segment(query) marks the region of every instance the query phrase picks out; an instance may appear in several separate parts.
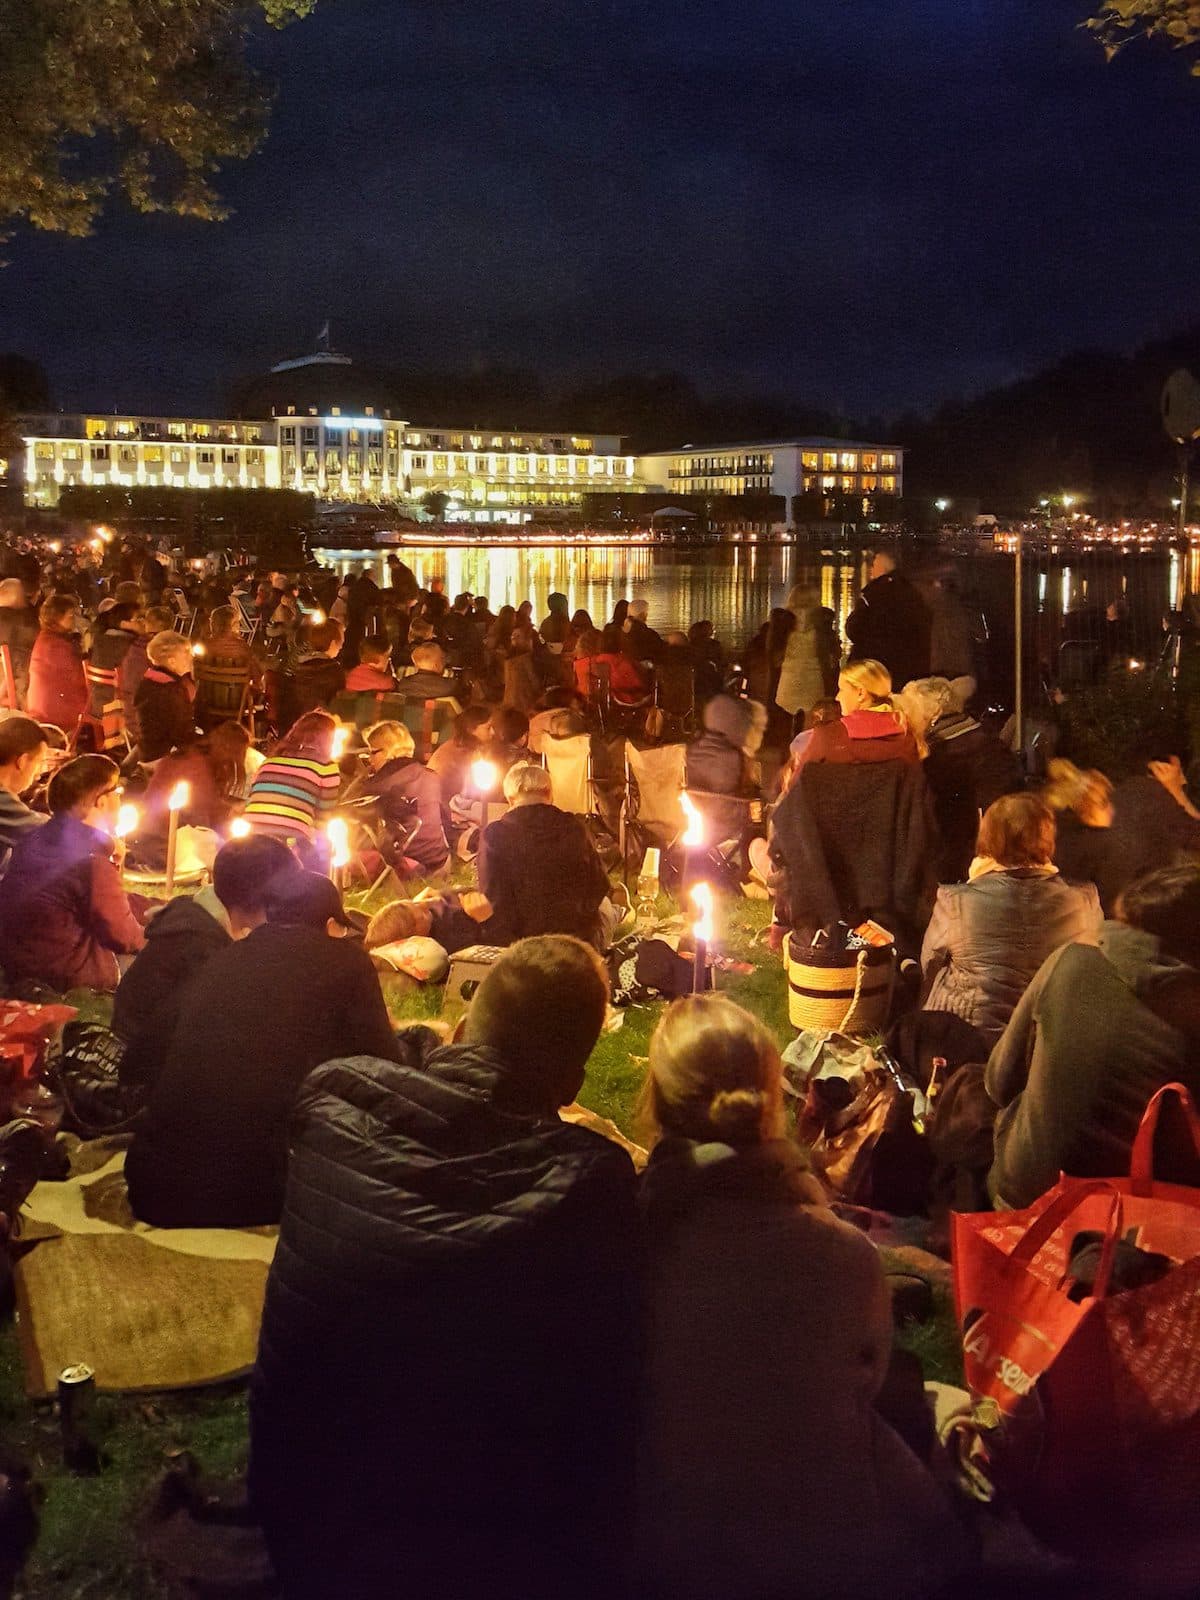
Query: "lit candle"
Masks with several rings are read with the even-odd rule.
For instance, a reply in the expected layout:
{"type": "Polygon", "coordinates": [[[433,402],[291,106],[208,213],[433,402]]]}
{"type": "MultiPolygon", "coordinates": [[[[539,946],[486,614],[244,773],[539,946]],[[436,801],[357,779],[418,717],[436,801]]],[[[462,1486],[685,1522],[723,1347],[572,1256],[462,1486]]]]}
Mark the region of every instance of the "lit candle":
{"type": "Polygon", "coordinates": [[[139,808],[131,803],[125,803],[120,806],[115,829],[116,837],[124,839],[132,833],[138,825],[140,815],[139,808]]]}
{"type": "Polygon", "coordinates": [[[168,797],[168,832],[165,887],[168,898],[172,895],[174,889],[177,851],[177,841],[180,813],[188,804],[190,796],[190,787],[187,781],[181,780],[172,787],[168,797]]]}
{"type": "Polygon", "coordinates": [[[336,762],[340,761],[346,750],[350,735],[350,729],[343,724],[339,724],[334,730],[331,747],[331,759],[336,762]]]}
{"type": "Polygon", "coordinates": [[[191,649],[191,653],[194,658],[203,657],[206,653],[206,649],[203,643],[192,643],[191,649]]]}
{"type": "Polygon", "coordinates": [[[470,771],[472,784],[481,799],[481,815],[480,844],[489,822],[489,802],[497,781],[498,774],[496,765],[484,759],[478,759],[472,763],[470,771]]]}
{"type": "Polygon", "coordinates": [[[683,850],[683,862],[682,885],[685,890],[692,875],[692,852],[701,849],[705,842],[704,822],[702,814],[686,791],[681,791],[680,796],[680,805],[688,821],[681,839],[683,850]]]}
{"type": "Polygon", "coordinates": [[[692,928],[694,944],[694,962],[693,993],[703,993],[707,988],[707,971],[708,949],[714,935],[712,888],[706,883],[701,882],[694,885],[689,893],[696,912],[696,918],[692,928]]]}
{"type": "Polygon", "coordinates": [[[250,836],[252,830],[250,821],[243,817],[237,817],[232,820],[229,826],[229,835],[231,839],[244,839],[250,836]]]}
{"type": "Polygon", "coordinates": [[[319,625],[324,623],[326,619],[325,613],[319,609],[313,611],[309,617],[309,622],[314,625],[319,625]]]}
{"type": "Polygon", "coordinates": [[[325,830],[330,848],[331,879],[338,888],[343,886],[344,873],[351,860],[348,822],[344,817],[333,817],[327,822],[325,830]]]}

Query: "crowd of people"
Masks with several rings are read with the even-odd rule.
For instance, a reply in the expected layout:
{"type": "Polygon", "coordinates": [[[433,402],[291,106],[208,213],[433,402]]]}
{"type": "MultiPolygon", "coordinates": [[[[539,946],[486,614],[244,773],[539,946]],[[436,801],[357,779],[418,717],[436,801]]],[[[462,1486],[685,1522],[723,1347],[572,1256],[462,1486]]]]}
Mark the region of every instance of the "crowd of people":
{"type": "MultiPolygon", "coordinates": [[[[599,826],[555,802],[555,748],[584,740],[589,791],[628,783],[613,743],[646,753],[682,747],[682,775],[707,825],[708,864],[774,903],[768,941],[791,952],[860,947],[862,927],[881,929],[896,953],[896,1008],[954,1025],[968,1102],[987,1140],[980,1204],[1029,1205],[1058,1178],[1123,1173],[1146,1099],[1166,1081],[1200,1090],[1200,817],[1187,794],[1183,750],[1148,746],[1122,783],[1058,758],[1040,785],[975,709],[972,631],[951,589],[937,577],[914,583],[885,552],[844,625],[800,587],[735,659],[705,623],[659,633],[644,600],[622,600],[602,623],[551,594],[547,614],[421,586],[394,556],[385,589],[367,575],[199,570],[133,546],[49,553],[10,539],[0,591],[0,649],[8,713],[0,723],[0,962],[11,993],[110,991],[123,1080],[139,1103],[125,1170],[134,1215],[157,1228],[279,1227],[251,1393],[251,1489],[286,1596],[618,1596],[753,1600],[954,1594],[980,1569],[979,1533],[923,1446],[888,1410],[893,1320],[879,1252],[831,1209],[828,1189],[789,1130],[779,1040],[721,993],[677,999],[654,1030],[640,1105],[648,1163],[640,1178],[623,1146],[558,1115],[576,1099],[610,1004],[609,951],[634,924],[599,826]],[[422,978],[469,945],[499,947],[456,1035],[392,1026],[372,949],[417,946],[422,978]],[[386,867],[401,890],[364,928],[343,901],[328,822],[352,816],[361,886],[386,867]],[[196,892],[162,900],[164,843],[182,821],[201,865],[196,892]],[[453,861],[474,863],[474,886],[450,887],[453,861]]],[[[1164,1129],[1161,1176],[1199,1182],[1195,1153],[1164,1129]]],[[[634,835],[669,853],[676,827],[634,835]]]]}

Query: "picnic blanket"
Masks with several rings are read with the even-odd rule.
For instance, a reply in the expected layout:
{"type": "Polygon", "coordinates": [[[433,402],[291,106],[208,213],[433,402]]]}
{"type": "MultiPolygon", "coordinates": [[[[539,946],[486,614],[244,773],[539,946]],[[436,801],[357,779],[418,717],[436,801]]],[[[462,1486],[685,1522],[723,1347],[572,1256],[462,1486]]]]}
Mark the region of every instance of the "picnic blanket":
{"type": "Polygon", "coordinates": [[[136,1221],[130,1212],[123,1174],[124,1151],[98,1141],[88,1149],[90,1170],[75,1171],[67,1181],[39,1183],[22,1209],[18,1242],[24,1248],[14,1269],[19,1339],[27,1391],[34,1398],[52,1394],[61,1368],[81,1361],[93,1368],[99,1390],[137,1391],[191,1387],[224,1381],[245,1374],[254,1362],[267,1273],[275,1246],[277,1229],[158,1229],[136,1221]]]}

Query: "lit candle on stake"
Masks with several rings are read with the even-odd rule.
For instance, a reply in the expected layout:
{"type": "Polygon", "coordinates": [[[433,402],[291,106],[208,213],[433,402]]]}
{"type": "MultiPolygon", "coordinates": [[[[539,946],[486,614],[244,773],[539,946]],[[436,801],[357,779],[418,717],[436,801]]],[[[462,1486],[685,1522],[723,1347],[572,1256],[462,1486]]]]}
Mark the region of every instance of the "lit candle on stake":
{"type": "Polygon", "coordinates": [[[192,643],[191,649],[191,653],[194,658],[203,657],[206,653],[206,649],[203,643],[192,643]]]}
{"type": "Polygon", "coordinates": [[[126,838],[135,830],[138,825],[140,815],[139,808],[131,803],[125,803],[120,806],[115,829],[115,836],[122,839],[126,838]]]}
{"type": "Polygon", "coordinates": [[[479,759],[473,762],[470,770],[472,785],[480,796],[482,809],[481,814],[480,844],[489,822],[489,800],[497,782],[498,772],[495,764],[484,759],[479,759]]]}
{"type": "Polygon", "coordinates": [[[320,625],[324,623],[326,619],[325,613],[319,609],[313,611],[308,618],[309,622],[314,625],[320,625]]]}
{"type": "Polygon", "coordinates": [[[692,886],[690,896],[697,916],[692,928],[694,944],[694,964],[693,993],[703,993],[707,988],[707,972],[708,948],[714,937],[713,908],[713,896],[711,887],[706,883],[701,882],[692,886]]]}
{"type": "Polygon", "coordinates": [[[705,840],[704,820],[702,814],[686,791],[681,791],[680,796],[680,805],[688,821],[681,840],[684,854],[682,880],[682,885],[685,889],[691,876],[692,852],[703,847],[705,840]]]}
{"type": "Polygon", "coordinates": [[[252,831],[251,824],[245,817],[237,817],[232,820],[229,826],[229,835],[232,840],[244,839],[250,836],[252,831]]]}
{"type": "Polygon", "coordinates": [[[351,861],[349,827],[345,818],[335,817],[329,820],[325,829],[330,848],[331,879],[339,889],[343,886],[344,874],[351,861]]]}
{"type": "Polygon", "coordinates": [[[332,738],[331,751],[331,759],[335,762],[340,761],[344,754],[349,741],[350,729],[344,725],[340,724],[335,728],[332,738]]]}
{"type": "Polygon", "coordinates": [[[168,797],[168,831],[165,887],[168,898],[172,895],[174,889],[176,865],[179,819],[181,811],[187,806],[190,798],[190,786],[187,781],[181,780],[172,787],[168,797]]]}

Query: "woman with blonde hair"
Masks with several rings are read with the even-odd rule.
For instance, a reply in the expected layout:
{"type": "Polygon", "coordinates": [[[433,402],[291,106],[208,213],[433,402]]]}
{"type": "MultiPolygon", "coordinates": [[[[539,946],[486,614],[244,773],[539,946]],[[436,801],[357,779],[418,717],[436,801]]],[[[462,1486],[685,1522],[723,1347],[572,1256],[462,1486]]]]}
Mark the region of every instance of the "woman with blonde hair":
{"type": "Polygon", "coordinates": [[[931,1476],[873,1409],[890,1357],[893,1325],[878,1253],[863,1234],[833,1217],[800,1149],[784,1137],[780,1055],[764,1026],[721,994],[682,999],[669,1008],[653,1036],[642,1108],[653,1150],[640,1190],[646,1245],[646,1321],[638,1490],[638,1570],[649,1596],[715,1600],[761,1600],[765,1597],[912,1595],[935,1592],[959,1565],[961,1541],[931,1476]]]}
{"type": "Polygon", "coordinates": [[[410,730],[398,721],[383,721],[366,729],[368,775],[355,788],[355,795],[375,797],[393,840],[404,835],[403,848],[387,855],[395,871],[431,874],[444,868],[449,860],[449,847],[445,833],[441,803],[441,787],[437,775],[415,758],[415,740],[410,730]],[[417,831],[408,837],[415,823],[417,831]]]}
{"type": "Polygon", "coordinates": [[[815,585],[801,583],[793,586],[783,608],[795,617],[795,625],[787,635],[775,693],[775,704],[793,718],[809,711],[818,700],[832,694],[836,680],[840,649],[834,612],[819,603],[819,593],[815,585]]]}
{"type": "Polygon", "coordinates": [[[845,664],[838,677],[837,699],[842,713],[841,718],[816,727],[800,749],[792,745],[797,767],[813,762],[853,764],[900,760],[916,765],[920,759],[919,747],[904,714],[893,699],[891,676],[879,661],[864,659],[845,664]]]}

